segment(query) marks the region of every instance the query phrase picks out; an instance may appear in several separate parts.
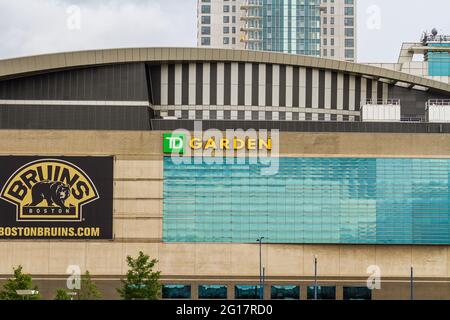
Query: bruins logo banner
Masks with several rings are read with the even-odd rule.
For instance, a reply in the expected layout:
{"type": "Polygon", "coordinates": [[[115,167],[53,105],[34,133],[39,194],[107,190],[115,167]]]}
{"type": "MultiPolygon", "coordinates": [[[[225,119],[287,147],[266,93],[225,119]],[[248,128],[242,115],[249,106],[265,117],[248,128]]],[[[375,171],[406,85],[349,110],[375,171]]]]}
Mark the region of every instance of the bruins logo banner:
{"type": "Polygon", "coordinates": [[[41,238],[46,239],[112,239],[112,196],[113,174],[113,157],[60,157],[56,158],[16,157],[0,157],[0,238],[37,239],[41,238]]]}

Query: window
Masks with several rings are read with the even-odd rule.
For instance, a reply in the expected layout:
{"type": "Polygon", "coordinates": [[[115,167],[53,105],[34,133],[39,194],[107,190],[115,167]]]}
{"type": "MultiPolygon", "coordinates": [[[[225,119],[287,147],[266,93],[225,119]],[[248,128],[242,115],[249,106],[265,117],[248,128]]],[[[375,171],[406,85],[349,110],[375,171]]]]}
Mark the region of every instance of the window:
{"type": "Polygon", "coordinates": [[[323,45],[326,46],[328,41],[327,42],[327,38],[324,38],[323,41],[323,45]]]}
{"type": "Polygon", "coordinates": [[[335,29],[333,28],[330,29],[331,33],[330,33],[333,37],[335,34],[335,29]]]}
{"type": "Polygon", "coordinates": [[[230,17],[228,16],[223,16],[223,23],[229,23],[230,21],[230,17]]]}
{"type": "Polygon", "coordinates": [[[260,299],[261,292],[260,288],[262,288],[258,285],[236,285],[235,288],[235,299],[260,299]]]}
{"type": "Polygon", "coordinates": [[[209,5],[202,5],[201,8],[201,13],[206,14],[210,14],[211,12],[211,6],[209,5]]]}
{"type": "Polygon", "coordinates": [[[336,39],[332,38],[330,40],[330,45],[333,46],[335,45],[335,40],[336,39]]]}
{"type": "Polygon", "coordinates": [[[354,18],[345,18],[344,21],[344,25],[347,26],[354,26],[354,18]]]}
{"type": "Polygon", "coordinates": [[[327,35],[327,28],[323,28],[323,35],[327,35]]]}
{"type": "Polygon", "coordinates": [[[299,300],[300,298],[300,287],[298,286],[271,286],[271,299],[275,300],[299,300]]]}
{"type": "Polygon", "coordinates": [[[210,39],[210,37],[201,37],[201,45],[205,46],[209,46],[211,44],[210,39]]]}
{"type": "Polygon", "coordinates": [[[235,34],[236,34],[236,27],[232,27],[232,33],[235,34]]]}
{"type": "Polygon", "coordinates": [[[204,35],[209,35],[211,34],[210,29],[210,27],[208,26],[202,26],[201,29],[201,34],[204,35]]]}
{"type": "Polygon", "coordinates": [[[236,39],[234,36],[232,39],[232,43],[233,45],[236,44],[236,39]]]}
{"type": "Polygon", "coordinates": [[[331,57],[334,57],[335,55],[335,49],[331,49],[331,57]]]}
{"type": "Polygon", "coordinates": [[[224,5],[223,8],[223,12],[226,13],[230,12],[230,10],[229,5],[224,5]]]}
{"type": "Polygon", "coordinates": [[[324,17],[323,20],[323,24],[327,24],[327,17],[324,17]]]}
{"type": "Polygon", "coordinates": [[[350,37],[354,37],[354,29],[352,28],[345,28],[345,36],[350,37]]]}
{"type": "MultiPolygon", "coordinates": [[[[317,299],[320,300],[335,300],[336,298],[336,287],[334,286],[317,286],[317,299]]],[[[307,299],[312,301],[315,297],[315,293],[314,286],[308,286],[307,291],[307,299]]]]}
{"type": "Polygon", "coordinates": [[[202,16],[201,19],[201,23],[204,24],[210,24],[211,22],[211,17],[209,16],[202,16]]]}
{"type": "Polygon", "coordinates": [[[353,59],[354,57],[354,50],[352,49],[346,49],[345,52],[345,58],[349,59],[353,59]]]}
{"type": "Polygon", "coordinates": [[[354,8],[352,7],[345,7],[344,11],[345,15],[349,16],[353,16],[354,14],[354,8]]]}
{"type": "Polygon", "coordinates": [[[354,39],[345,39],[345,47],[348,48],[353,48],[354,46],[354,39]]]}
{"type": "Polygon", "coordinates": [[[354,4],[354,0],[345,0],[345,4],[349,5],[353,5],[354,4]]]}
{"type": "Polygon", "coordinates": [[[236,16],[232,16],[232,23],[236,23],[236,16]]]}
{"type": "Polygon", "coordinates": [[[223,44],[229,44],[229,37],[224,37],[223,40],[223,44]]]}
{"type": "Polygon", "coordinates": [[[229,32],[229,27],[225,26],[227,27],[223,27],[223,32],[224,34],[228,34],[229,32]]]}
{"type": "Polygon", "coordinates": [[[334,7],[330,7],[330,14],[335,14],[335,8],[334,7]]]}
{"type": "Polygon", "coordinates": [[[198,298],[201,299],[227,299],[227,286],[225,285],[200,285],[198,288],[198,298]]]}
{"type": "Polygon", "coordinates": [[[343,290],[343,299],[346,300],[372,300],[372,292],[369,288],[365,287],[344,287],[343,290]]]}
{"type": "Polygon", "coordinates": [[[172,285],[163,285],[162,288],[162,298],[165,299],[190,299],[191,297],[191,286],[189,285],[174,285],[170,284],[172,285]]]}
{"type": "Polygon", "coordinates": [[[334,25],[335,23],[335,19],[336,18],[332,17],[330,19],[330,24],[334,25]]]}
{"type": "Polygon", "coordinates": [[[326,57],[327,57],[327,49],[323,49],[323,56],[326,57]]]}

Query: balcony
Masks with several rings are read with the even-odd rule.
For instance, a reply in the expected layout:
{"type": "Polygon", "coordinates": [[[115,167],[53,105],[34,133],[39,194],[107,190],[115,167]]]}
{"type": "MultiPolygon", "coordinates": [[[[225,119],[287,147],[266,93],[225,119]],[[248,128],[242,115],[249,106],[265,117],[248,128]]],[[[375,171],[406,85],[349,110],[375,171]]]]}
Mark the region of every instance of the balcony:
{"type": "Polygon", "coordinates": [[[261,16],[253,15],[247,15],[245,16],[241,16],[240,20],[243,21],[258,20],[262,20],[262,17],[261,16]]]}
{"type": "Polygon", "coordinates": [[[246,32],[262,32],[263,29],[260,27],[255,27],[245,26],[240,29],[240,30],[246,32]]]}

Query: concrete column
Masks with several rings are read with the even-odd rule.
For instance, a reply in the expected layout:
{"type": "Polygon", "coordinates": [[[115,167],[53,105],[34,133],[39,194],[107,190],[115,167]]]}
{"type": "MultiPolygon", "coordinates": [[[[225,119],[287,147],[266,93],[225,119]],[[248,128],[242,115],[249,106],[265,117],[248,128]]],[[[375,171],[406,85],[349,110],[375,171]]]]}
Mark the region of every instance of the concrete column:
{"type": "Polygon", "coordinates": [[[343,286],[341,285],[336,285],[336,300],[343,300],[343,286]]]}
{"type": "Polygon", "coordinates": [[[307,300],[307,289],[308,285],[300,285],[300,300],[307,300]]]}
{"type": "Polygon", "coordinates": [[[196,283],[192,283],[191,286],[191,299],[194,300],[198,300],[198,285],[200,284],[196,283]]]}

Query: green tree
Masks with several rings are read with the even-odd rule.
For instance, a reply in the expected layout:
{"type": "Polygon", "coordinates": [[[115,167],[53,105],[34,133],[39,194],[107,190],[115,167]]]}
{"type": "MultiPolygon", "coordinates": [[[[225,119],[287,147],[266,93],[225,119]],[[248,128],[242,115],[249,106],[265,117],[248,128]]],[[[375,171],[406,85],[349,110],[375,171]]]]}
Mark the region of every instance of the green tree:
{"type": "Polygon", "coordinates": [[[92,280],[89,271],[86,271],[81,277],[80,285],[80,289],[66,290],[68,289],[58,289],[56,295],[55,300],[72,300],[72,298],[75,300],[94,300],[101,299],[101,295],[96,285],[92,280]],[[73,296],[72,296],[68,293],[73,293],[73,296]]]}
{"type": "Polygon", "coordinates": [[[71,298],[68,294],[68,291],[65,289],[60,288],[62,289],[57,289],[57,291],[56,296],[54,300],[71,300],[71,298]]]}
{"type": "Polygon", "coordinates": [[[40,300],[40,294],[23,296],[18,294],[16,290],[33,290],[38,291],[37,286],[34,286],[32,282],[32,277],[28,274],[24,274],[22,266],[19,265],[17,268],[13,268],[14,272],[13,278],[9,279],[4,285],[2,291],[0,291],[0,300],[40,300]]]}
{"type": "Polygon", "coordinates": [[[159,283],[160,271],[154,272],[153,269],[158,262],[156,259],[150,260],[149,256],[144,254],[143,252],[139,252],[138,257],[134,259],[133,257],[127,255],[127,263],[129,267],[126,277],[126,279],[122,280],[123,287],[117,290],[121,297],[126,300],[156,300],[160,298],[161,290],[161,286],[159,283]]]}
{"type": "Polygon", "coordinates": [[[96,300],[101,299],[101,295],[96,285],[92,280],[89,271],[86,271],[81,277],[81,286],[80,290],[74,290],[78,293],[77,294],[76,298],[79,300],[96,300]]]}

